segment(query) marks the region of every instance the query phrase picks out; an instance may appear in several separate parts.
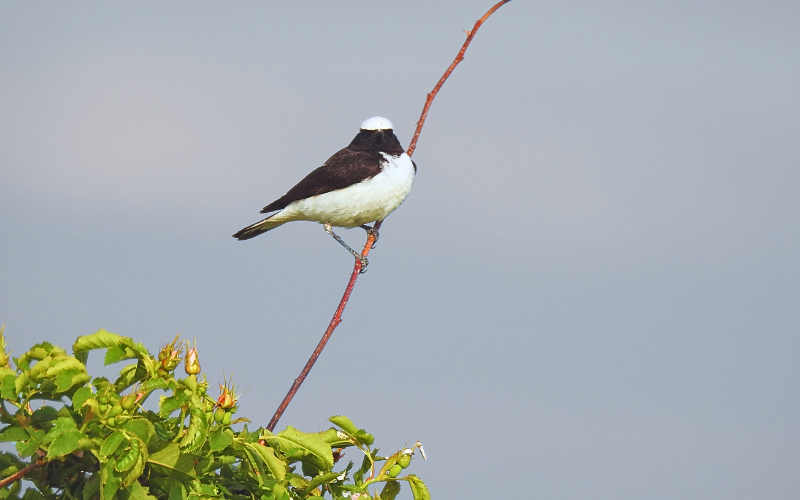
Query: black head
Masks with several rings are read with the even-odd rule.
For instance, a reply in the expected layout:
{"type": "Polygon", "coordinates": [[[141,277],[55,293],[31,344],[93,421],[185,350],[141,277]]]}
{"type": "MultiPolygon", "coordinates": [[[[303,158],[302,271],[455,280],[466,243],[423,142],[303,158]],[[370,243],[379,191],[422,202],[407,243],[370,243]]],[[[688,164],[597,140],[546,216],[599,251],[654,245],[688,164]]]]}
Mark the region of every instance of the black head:
{"type": "Polygon", "coordinates": [[[365,151],[384,152],[394,155],[398,155],[404,152],[404,151],[393,131],[393,127],[390,121],[381,117],[373,117],[363,122],[360,131],[351,142],[348,148],[355,151],[365,151]]]}

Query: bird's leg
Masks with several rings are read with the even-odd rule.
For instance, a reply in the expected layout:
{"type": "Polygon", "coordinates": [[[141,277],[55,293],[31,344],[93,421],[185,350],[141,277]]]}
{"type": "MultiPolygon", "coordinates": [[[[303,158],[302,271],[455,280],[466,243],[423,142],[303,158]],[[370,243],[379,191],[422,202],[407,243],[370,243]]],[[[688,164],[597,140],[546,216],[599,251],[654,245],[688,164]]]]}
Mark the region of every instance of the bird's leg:
{"type": "Polygon", "coordinates": [[[326,232],[330,235],[353,255],[357,259],[361,262],[361,266],[360,273],[365,273],[367,269],[368,264],[368,259],[364,256],[354,250],[348,245],[344,241],[340,236],[333,232],[331,224],[325,223],[323,226],[326,232]]]}
{"type": "Polygon", "coordinates": [[[379,233],[377,229],[375,227],[366,225],[361,225],[358,227],[360,227],[366,231],[368,235],[374,235],[375,239],[371,248],[373,249],[376,248],[377,243],[379,238],[379,233]]]}

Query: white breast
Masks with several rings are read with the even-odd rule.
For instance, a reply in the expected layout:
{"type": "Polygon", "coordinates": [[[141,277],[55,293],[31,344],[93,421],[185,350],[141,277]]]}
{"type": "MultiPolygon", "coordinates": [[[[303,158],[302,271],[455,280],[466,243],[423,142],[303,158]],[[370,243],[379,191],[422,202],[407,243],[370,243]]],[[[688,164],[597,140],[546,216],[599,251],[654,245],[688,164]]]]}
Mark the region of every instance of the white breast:
{"type": "Polygon", "coordinates": [[[414,182],[415,170],[410,158],[405,152],[396,157],[382,152],[386,162],[382,165],[382,172],[374,177],[348,187],[294,202],[290,204],[280,213],[274,216],[279,219],[316,221],[322,223],[329,223],[335,226],[349,228],[383,219],[400,206],[410,192],[414,182]]]}

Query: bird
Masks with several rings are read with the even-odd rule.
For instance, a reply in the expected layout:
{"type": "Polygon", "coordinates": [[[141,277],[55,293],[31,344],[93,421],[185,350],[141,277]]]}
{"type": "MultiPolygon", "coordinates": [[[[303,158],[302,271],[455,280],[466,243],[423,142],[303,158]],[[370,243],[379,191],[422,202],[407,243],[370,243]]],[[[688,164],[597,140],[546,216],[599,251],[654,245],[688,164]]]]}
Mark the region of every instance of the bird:
{"type": "Polygon", "coordinates": [[[349,145],[333,155],[321,166],[310,173],[281,197],[265,206],[260,213],[272,213],[265,218],[236,232],[233,236],[239,240],[248,240],[289,222],[298,221],[309,221],[322,223],[324,230],[361,262],[361,272],[365,272],[369,261],[345,243],[343,239],[333,231],[333,227],[355,228],[359,226],[375,236],[375,243],[379,235],[375,225],[370,226],[366,224],[383,220],[401,205],[409,194],[415,179],[417,166],[406,153],[395,134],[391,121],[381,116],[375,116],[362,122],[359,131],[349,145]]]}

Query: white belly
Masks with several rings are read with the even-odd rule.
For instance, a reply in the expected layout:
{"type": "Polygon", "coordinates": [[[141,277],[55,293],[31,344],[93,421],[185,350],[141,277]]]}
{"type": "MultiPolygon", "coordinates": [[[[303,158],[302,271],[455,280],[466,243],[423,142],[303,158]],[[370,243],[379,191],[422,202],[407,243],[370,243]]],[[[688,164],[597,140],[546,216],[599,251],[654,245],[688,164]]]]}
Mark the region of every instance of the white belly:
{"type": "Polygon", "coordinates": [[[386,160],[382,172],[374,177],[348,187],[290,203],[281,213],[275,215],[276,219],[316,221],[322,223],[328,223],[334,226],[350,228],[386,218],[389,214],[399,207],[408,195],[413,185],[415,174],[414,166],[409,156],[403,152],[398,158],[381,152],[386,160]]]}

